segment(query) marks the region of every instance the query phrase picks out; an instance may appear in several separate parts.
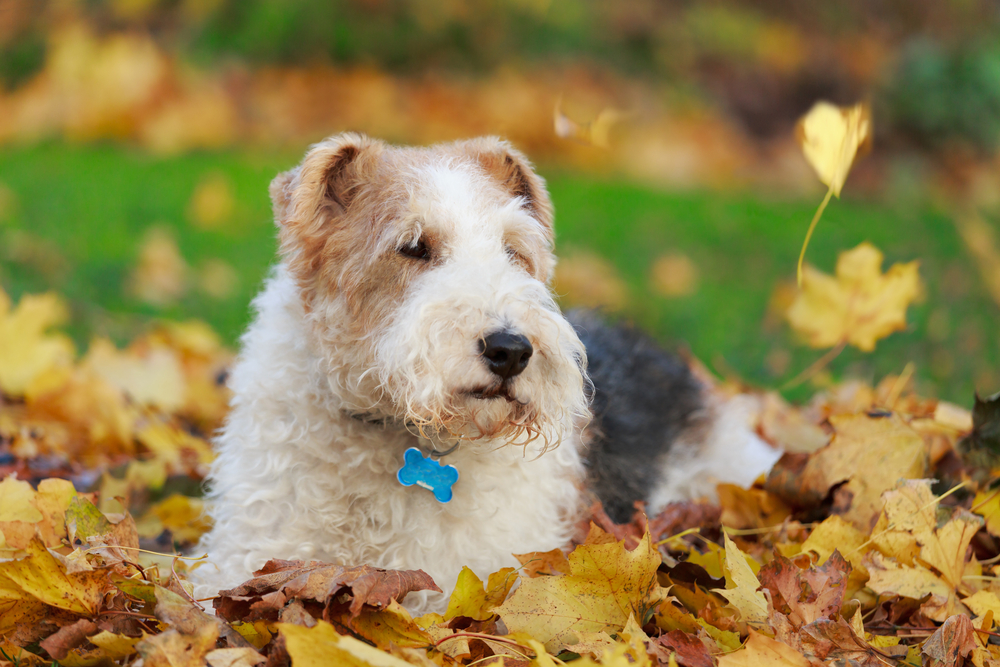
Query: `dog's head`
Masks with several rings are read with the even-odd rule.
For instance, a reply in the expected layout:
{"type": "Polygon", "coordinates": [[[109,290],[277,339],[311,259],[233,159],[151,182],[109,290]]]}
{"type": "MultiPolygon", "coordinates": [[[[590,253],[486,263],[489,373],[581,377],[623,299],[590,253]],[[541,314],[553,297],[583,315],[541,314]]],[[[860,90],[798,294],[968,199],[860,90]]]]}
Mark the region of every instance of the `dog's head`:
{"type": "Polygon", "coordinates": [[[314,146],[299,167],[274,179],[271,190],[285,265],[298,285],[314,338],[338,396],[348,399],[347,409],[399,419],[440,435],[521,443],[540,437],[546,445],[556,442],[569,420],[587,414],[583,346],[557,307],[547,286],[554,266],[552,208],[545,186],[524,156],[499,139],[484,138],[425,148],[396,148],[357,134],[341,134],[314,146]]]}

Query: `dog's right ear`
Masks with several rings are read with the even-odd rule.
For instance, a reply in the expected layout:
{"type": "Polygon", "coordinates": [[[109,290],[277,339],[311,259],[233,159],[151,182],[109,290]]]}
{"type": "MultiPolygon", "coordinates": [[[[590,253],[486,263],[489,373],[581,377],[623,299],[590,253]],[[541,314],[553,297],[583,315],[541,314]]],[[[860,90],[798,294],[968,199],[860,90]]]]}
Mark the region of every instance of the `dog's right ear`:
{"type": "Polygon", "coordinates": [[[313,146],[299,167],[278,175],[271,183],[270,192],[276,220],[279,226],[294,225],[313,227],[331,217],[338,217],[348,209],[362,184],[370,181],[370,174],[377,166],[384,144],[359,133],[344,133],[329,138],[313,146]]]}

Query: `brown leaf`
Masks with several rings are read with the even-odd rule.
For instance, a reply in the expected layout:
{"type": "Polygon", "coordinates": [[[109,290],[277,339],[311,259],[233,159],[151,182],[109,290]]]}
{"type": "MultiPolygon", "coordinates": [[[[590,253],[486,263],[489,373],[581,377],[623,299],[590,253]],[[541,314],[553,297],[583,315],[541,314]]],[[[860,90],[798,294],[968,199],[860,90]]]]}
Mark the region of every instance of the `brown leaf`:
{"type": "Polygon", "coordinates": [[[803,649],[806,654],[819,660],[827,660],[836,661],[836,664],[847,664],[859,667],[883,667],[887,664],[892,664],[891,660],[858,636],[847,622],[842,618],[838,617],[833,620],[827,619],[819,620],[801,629],[801,641],[803,649]]]}
{"type": "Polygon", "coordinates": [[[921,653],[929,658],[928,666],[933,667],[946,667],[959,664],[961,658],[970,656],[976,648],[973,625],[969,617],[964,614],[957,614],[950,617],[924,642],[921,653]]]}
{"type": "Polygon", "coordinates": [[[824,619],[831,619],[838,615],[843,603],[850,565],[836,550],[824,565],[803,570],[777,552],[771,562],[763,566],[758,574],[762,586],[771,592],[771,603],[776,610],[786,615],[796,628],[824,619]]]}
{"type": "Polygon", "coordinates": [[[203,667],[206,662],[206,655],[215,648],[218,631],[216,625],[206,624],[193,634],[184,634],[172,628],[161,634],[149,636],[135,646],[143,658],[145,667],[203,667]]]}
{"type": "Polygon", "coordinates": [[[424,590],[440,591],[431,578],[421,570],[393,571],[364,566],[350,567],[315,562],[271,560],[253,578],[233,589],[222,591],[213,603],[218,614],[229,621],[242,620],[253,609],[261,619],[269,612],[276,612],[290,599],[319,603],[323,608],[328,608],[343,590],[350,590],[352,597],[349,607],[352,618],[358,616],[364,605],[376,608],[386,608],[391,600],[404,598],[409,592],[424,590]]]}
{"type": "Polygon", "coordinates": [[[569,570],[569,564],[565,554],[561,549],[554,549],[548,552],[532,552],[525,554],[515,554],[514,556],[521,564],[521,575],[530,578],[543,575],[566,574],[569,570]]]}
{"type": "Polygon", "coordinates": [[[863,531],[870,530],[882,506],[881,494],[894,487],[899,479],[923,478],[927,469],[927,452],[922,438],[897,415],[874,417],[863,414],[830,417],[830,421],[836,431],[832,442],[811,456],[802,474],[802,485],[815,493],[825,494],[837,483],[848,481],[841,489],[850,495],[850,502],[843,516],[863,531]]]}
{"type": "Polygon", "coordinates": [[[56,660],[62,661],[69,651],[81,645],[87,637],[98,632],[98,627],[94,622],[88,619],[80,619],[74,623],[62,628],[41,642],[40,646],[51,656],[56,660]]]}
{"type": "Polygon", "coordinates": [[[669,656],[673,653],[678,665],[682,667],[713,667],[714,663],[708,649],[702,641],[690,634],[677,630],[673,630],[657,638],[651,644],[651,648],[656,651],[656,656],[661,665],[669,664],[669,656]]]}

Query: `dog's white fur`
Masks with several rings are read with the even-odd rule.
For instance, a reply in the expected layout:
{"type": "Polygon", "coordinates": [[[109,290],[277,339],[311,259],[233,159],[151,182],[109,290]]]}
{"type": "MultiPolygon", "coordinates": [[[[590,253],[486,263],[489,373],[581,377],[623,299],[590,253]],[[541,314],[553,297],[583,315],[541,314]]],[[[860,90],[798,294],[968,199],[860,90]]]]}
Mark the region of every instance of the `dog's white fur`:
{"type": "MultiPolygon", "coordinates": [[[[390,147],[358,135],[335,136],[313,147],[299,168],[278,177],[272,186],[283,258],[254,304],[258,315],[242,339],[242,352],[229,380],[235,396],[209,480],[214,528],[202,541],[210,562],[198,570],[201,580],[217,589],[240,583],[271,558],[297,558],[427,571],[447,595],[463,565],[483,576],[516,562],[511,554],[548,550],[567,543],[581,508],[584,467],[580,433],[587,420],[583,345],[561,314],[547,286],[553,265],[551,208],[543,184],[524,157],[499,140],[485,139],[420,149],[390,147]],[[424,489],[399,485],[396,475],[407,447],[443,451],[459,446],[443,459],[461,472],[451,501],[443,505],[424,489]],[[527,335],[535,351],[523,373],[502,388],[480,358],[482,338],[502,328],[527,335]],[[428,249],[428,258],[407,256],[421,239],[428,249]]],[[[773,462],[773,450],[760,450],[745,425],[718,420],[705,451],[697,444],[661,463],[667,473],[653,500],[653,509],[684,494],[712,492],[709,476],[750,481],[773,462]],[[713,468],[699,450],[740,464],[713,468]]],[[[441,594],[410,594],[405,604],[415,610],[441,606],[441,594]]]]}

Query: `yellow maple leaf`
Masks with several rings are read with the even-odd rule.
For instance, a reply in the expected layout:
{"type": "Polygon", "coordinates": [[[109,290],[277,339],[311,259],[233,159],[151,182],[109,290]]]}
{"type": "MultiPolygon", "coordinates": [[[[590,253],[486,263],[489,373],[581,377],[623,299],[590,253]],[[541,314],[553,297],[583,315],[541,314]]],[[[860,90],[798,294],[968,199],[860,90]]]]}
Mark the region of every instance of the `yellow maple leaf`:
{"type": "Polygon", "coordinates": [[[662,561],[647,532],[633,551],[627,551],[623,541],[578,546],[568,557],[569,571],[566,575],[522,579],[516,592],[496,610],[511,632],[523,632],[544,643],[548,650],[555,652],[578,639],[576,633],[618,632],[624,627],[630,615],[645,620],[645,614],[663,599],[663,594],[655,574],[662,561]]]}
{"type": "Polygon", "coordinates": [[[28,604],[41,603],[81,615],[94,616],[100,608],[105,593],[111,586],[105,571],[88,571],[69,573],[59,559],[50,553],[39,539],[34,539],[26,547],[27,556],[22,559],[0,563],[0,604],[6,601],[28,604]]]}
{"type": "Polygon", "coordinates": [[[766,625],[768,619],[767,600],[760,590],[760,584],[746,556],[725,533],[726,568],[728,572],[726,589],[715,589],[714,592],[718,593],[727,599],[732,606],[739,610],[744,621],[748,623],[766,625]]]}
{"type": "Polygon", "coordinates": [[[56,294],[28,295],[22,297],[17,307],[12,310],[10,298],[0,289],[0,390],[11,395],[22,395],[35,378],[51,368],[71,365],[76,351],[71,341],[63,334],[45,333],[52,327],[64,321],[67,316],[66,306],[56,294]]]}
{"type": "Polygon", "coordinates": [[[314,627],[308,628],[287,623],[278,623],[277,627],[285,642],[289,656],[296,667],[326,667],[330,665],[343,665],[381,667],[411,667],[410,664],[401,659],[352,637],[339,635],[332,625],[320,619],[314,627]]]}
{"type": "Polygon", "coordinates": [[[719,667],[809,667],[810,661],[795,649],[788,645],[760,634],[751,630],[748,640],[742,649],[720,656],[718,660],[719,667]]]}
{"type": "Polygon", "coordinates": [[[812,267],[806,267],[802,282],[802,289],[785,315],[793,329],[804,337],[810,347],[823,348],[851,344],[865,352],[873,351],[878,340],[906,327],[906,310],[920,292],[918,261],[894,265],[884,275],[881,271],[883,253],[866,241],[853,249],[839,254],[835,277],[823,273],[812,267]]]}
{"type": "Polygon", "coordinates": [[[463,567],[457,580],[455,588],[450,598],[444,620],[450,620],[459,616],[463,616],[480,621],[490,618],[494,612],[494,608],[503,602],[517,578],[514,568],[504,568],[495,573],[491,574],[485,587],[477,575],[469,567],[463,567]]]}
{"type": "Polygon", "coordinates": [[[840,482],[847,481],[840,493],[850,496],[850,507],[841,515],[865,533],[876,520],[882,507],[882,494],[896,486],[898,479],[924,478],[927,468],[927,453],[923,439],[907,424],[896,415],[880,418],[869,417],[865,414],[831,416],[830,421],[836,433],[831,443],[811,457],[801,476],[808,486],[823,494],[840,482]]]}

